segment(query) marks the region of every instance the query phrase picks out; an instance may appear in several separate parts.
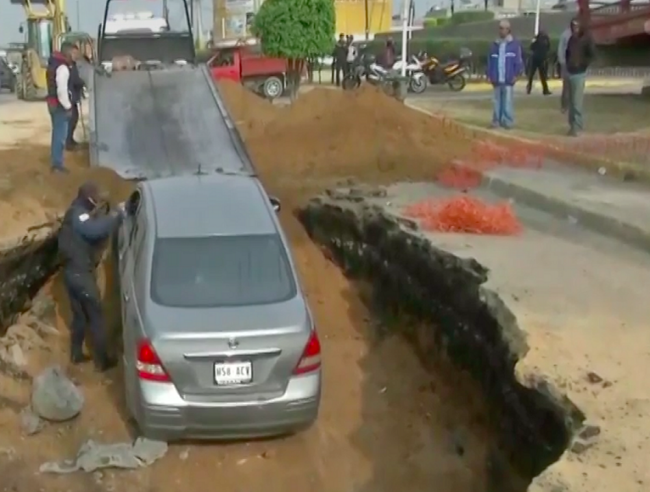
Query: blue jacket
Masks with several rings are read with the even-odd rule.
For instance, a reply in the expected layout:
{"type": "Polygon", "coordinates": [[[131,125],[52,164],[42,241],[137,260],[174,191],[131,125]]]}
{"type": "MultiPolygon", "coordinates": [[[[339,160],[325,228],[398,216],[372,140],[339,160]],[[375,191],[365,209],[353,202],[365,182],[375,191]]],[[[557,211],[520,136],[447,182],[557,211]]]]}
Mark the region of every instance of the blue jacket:
{"type": "Polygon", "coordinates": [[[498,39],[491,45],[487,62],[487,77],[490,83],[494,85],[514,85],[518,76],[524,72],[524,67],[521,44],[510,35],[503,40],[498,39]]]}

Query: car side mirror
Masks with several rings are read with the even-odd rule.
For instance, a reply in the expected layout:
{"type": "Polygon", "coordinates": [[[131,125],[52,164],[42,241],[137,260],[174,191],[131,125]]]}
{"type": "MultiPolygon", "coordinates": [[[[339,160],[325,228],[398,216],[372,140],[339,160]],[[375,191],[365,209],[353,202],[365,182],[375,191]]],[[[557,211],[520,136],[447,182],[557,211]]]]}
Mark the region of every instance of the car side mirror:
{"type": "Polygon", "coordinates": [[[281,204],[280,200],[276,197],[269,197],[270,202],[273,209],[276,213],[280,212],[281,210],[281,204]]]}

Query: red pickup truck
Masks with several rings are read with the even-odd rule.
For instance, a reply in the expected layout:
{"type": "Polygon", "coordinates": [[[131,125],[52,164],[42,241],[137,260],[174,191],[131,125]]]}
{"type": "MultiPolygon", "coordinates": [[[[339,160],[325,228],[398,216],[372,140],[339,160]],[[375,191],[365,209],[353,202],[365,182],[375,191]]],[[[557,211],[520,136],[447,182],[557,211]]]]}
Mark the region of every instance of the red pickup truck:
{"type": "Polygon", "coordinates": [[[237,46],[218,48],[208,62],[214,80],[232,80],[240,83],[270,100],[274,99],[282,95],[285,89],[286,81],[287,63],[285,59],[268,57],[262,54],[258,46],[240,45],[237,46]]]}

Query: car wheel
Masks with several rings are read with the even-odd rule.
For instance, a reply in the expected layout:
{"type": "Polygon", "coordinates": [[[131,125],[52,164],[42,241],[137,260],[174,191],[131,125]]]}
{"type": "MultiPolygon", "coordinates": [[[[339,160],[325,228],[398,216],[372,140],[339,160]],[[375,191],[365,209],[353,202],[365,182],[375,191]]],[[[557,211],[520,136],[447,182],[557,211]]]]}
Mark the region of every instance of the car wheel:
{"type": "Polygon", "coordinates": [[[284,86],[282,80],[278,77],[273,76],[266,79],[262,87],[262,91],[265,97],[270,100],[273,100],[281,96],[284,90],[284,86]]]}

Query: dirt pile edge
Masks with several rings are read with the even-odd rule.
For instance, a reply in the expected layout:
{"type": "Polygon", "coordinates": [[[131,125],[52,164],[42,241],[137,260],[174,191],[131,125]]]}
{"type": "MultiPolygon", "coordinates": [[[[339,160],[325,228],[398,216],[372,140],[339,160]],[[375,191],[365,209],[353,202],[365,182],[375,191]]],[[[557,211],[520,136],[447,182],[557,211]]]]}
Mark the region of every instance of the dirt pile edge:
{"type": "MultiPolygon", "coordinates": [[[[482,286],[488,279],[488,270],[474,259],[463,259],[433,245],[417,232],[415,223],[401,221],[387,214],[379,207],[364,202],[363,196],[375,196],[372,191],[342,193],[334,189],[325,194],[314,198],[296,214],[313,240],[326,248],[348,276],[373,281],[377,305],[391,311],[411,315],[421,323],[417,333],[406,334],[423,358],[447,357],[459,369],[470,374],[477,383],[490,411],[488,419],[497,441],[491,445],[514,472],[528,484],[561,456],[570,445],[585,419],[585,415],[564,395],[559,393],[542,375],[520,382],[515,375],[515,366],[528,350],[525,334],[519,327],[515,317],[496,292],[482,286]]],[[[498,490],[509,490],[509,476],[493,477],[498,490]]]]}
{"type": "Polygon", "coordinates": [[[56,270],[58,266],[57,229],[51,229],[38,234],[25,237],[16,242],[0,244],[0,335],[3,335],[6,329],[15,322],[16,316],[23,311],[31,300],[56,270]]]}

